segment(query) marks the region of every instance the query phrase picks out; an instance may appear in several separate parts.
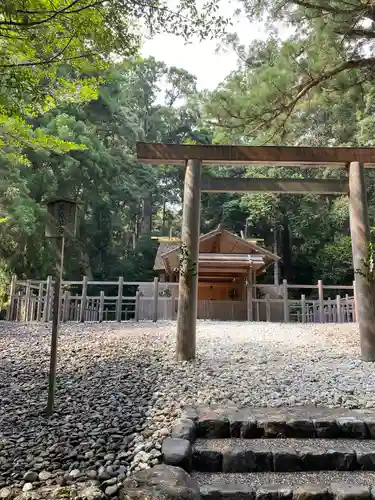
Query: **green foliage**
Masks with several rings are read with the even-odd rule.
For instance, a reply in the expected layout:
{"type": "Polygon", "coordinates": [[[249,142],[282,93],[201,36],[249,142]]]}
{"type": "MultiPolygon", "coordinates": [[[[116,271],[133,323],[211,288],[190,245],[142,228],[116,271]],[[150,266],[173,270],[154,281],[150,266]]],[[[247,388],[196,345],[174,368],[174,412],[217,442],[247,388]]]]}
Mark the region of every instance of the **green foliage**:
{"type": "Polygon", "coordinates": [[[12,271],[21,276],[43,278],[53,270],[54,252],[44,236],[45,212],[43,201],[56,195],[82,200],[78,221],[78,234],[74,240],[67,239],[65,275],[79,279],[82,274],[99,279],[113,279],[123,274],[127,280],[152,280],[156,242],[143,232],[144,213],[144,200],[151,196],[151,217],[154,221],[158,213],[166,212],[161,223],[167,233],[169,221],[175,219],[172,207],[181,197],[180,167],[172,168],[138,165],[135,158],[135,142],[139,139],[166,141],[169,136],[182,141],[194,131],[197,117],[188,106],[188,101],[195,88],[195,78],[183,71],[168,67],[152,59],[136,59],[118,65],[105,75],[96,99],[87,103],[67,102],[34,119],[31,126],[33,132],[48,135],[62,148],[54,152],[47,148],[28,148],[25,153],[29,166],[10,165],[6,175],[7,181],[0,189],[1,198],[6,221],[0,225],[0,251],[12,271]],[[157,90],[163,83],[167,89],[162,100],[157,90]],[[177,96],[179,103],[172,106],[170,101],[177,96]],[[79,148],[68,147],[67,144],[81,144],[79,148]]]}
{"type": "Polygon", "coordinates": [[[321,278],[325,282],[338,284],[339,283],[349,283],[353,279],[352,262],[352,257],[351,240],[350,236],[339,236],[332,242],[327,244],[318,251],[316,258],[317,263],[321,271],[321,278]]]}
{"type": "MultiPolygon", "coordinates": [[[[102,80],[103,73],[114,61],[135,56],[140,45],[139,27],[143,26],[153,33],[162,31],[183,36],[187,39],[194,34],[205,37],[222,31],[226,24],[225,20],[217,14],[216,2],[209,0],[198,11],[194,0],[182,0],[173,11],[167,3],[128,2],[124,0],[56,0],[5,0],[0,6],[0,63],[1,73],[0,96],[0,164],[27,164],[26,149],[47,150],[59,153],[72,149],[83,149],[80,143],[56,141],[55,137],[35,128],[34,124],[38,117],[63,103],[74,102],[86,102],[97,98],[97,86],[102,80]]],[[[185,71],[171,68],[173,76],[188,87],[193,80],[185,71]]],[[[171,79],[171,87],[174,91],[179,86],[171,79]]],[[[178,95],[170,94],[170,100],[178,99],[178,95]]]]}
{"type": "Polygon", "coordinates": [[[0,262],[0,311],[4,310],[7,307],[8,303],[8,290],[10,279],[10,275],[8,267],[6,263],[4,262],[0,262]]]}
{"type": "Polygon", "coordinates": [[[190,281],[193,276],[196,276],[197,272],[197,262],[192,259],[190,252],[187,247],[185,243],[181,243],[179,249],[179,266],[177,270],[179,274],[184,276],[187,281],[190,281]]]}
{"type": "MultiPolygon", "coordinates": [[[[372,71],[374,27],[373,8],[359,0],[349,3],[327,0],[312,2],[301,0],[243,0],[243,9],[253,18],[266,19],[269,30],[267,39],[253,42],[249,47],[242,46],[234,34],[227,39],[240,56],[238,67],[216,90],[205,95],[205,119],[215,126],[214,143],[263,144],[316,146],[372,146],[374,139],[374,94],[375,84],[372,71]],[[283,21],[291,28],[289,36],[281,38],[278,28],[283,21]]],[[[264,193],[242,195],[214,195],[216,200],[210,200],[210,206],[219,208],[222,219],[227,218],[230,226],[247,218],[249,230],[248,234],[263,238],[270,247],[273,243],[272,230],[276,227],[284,277],[301,282],[313,282],[321,277],[329,283],[350,283],[353,279],[347,197],[276,195],[264,193]]],[[[345,170],[317,168],[294,169],[261,167],[248,167],[243,174],[252,177],[299,177],[338,178],[347,176],[345,170]]],[[[370,222],[375,218],[375,177],[371,170],[367,175],[370,222]]]]}

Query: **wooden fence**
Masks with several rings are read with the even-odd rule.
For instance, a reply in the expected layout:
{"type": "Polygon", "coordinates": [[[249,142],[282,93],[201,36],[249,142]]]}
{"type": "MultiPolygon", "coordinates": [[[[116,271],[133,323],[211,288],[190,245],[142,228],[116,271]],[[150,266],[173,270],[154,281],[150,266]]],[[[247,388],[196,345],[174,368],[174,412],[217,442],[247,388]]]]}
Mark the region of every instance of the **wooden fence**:
{"type": "MultiPolygon", "coordinates": [[[[224,300],[199,300],[197,315],[198,319],[209,319],[223,321],[261,321],[314,323],[351,322],[356,321],[353,286],[332,285],[326,286],[320,281],[315,285],[291,285],[284,280],[281,286],[259,284],[252,287],[246,301],[224,300]],[[305,294],[296,297],[294,293],[306,290],[305,294]],[[334,290],[342,293],[327,297],[334,290]]],[[[116,281],[89,281],[85,276],[82,281],[63,281],[62,287],[60,313],[62,322],[72,321],[83,322],[88,321],[99,322],[106,321],[173,320],[177,319],[178,299],[178,283],[169,283],[159,282],[157,278],[151,283],[139,282],[127,282],[121,277],[116,281]]],[[[53,291],[53,282],[50,276],[45,281],[35,280],[18,281],[14,275],[10,287],[10,299],[6,318],[10,321],[39,321],[49,322],[52,317],[53,291]]]]}

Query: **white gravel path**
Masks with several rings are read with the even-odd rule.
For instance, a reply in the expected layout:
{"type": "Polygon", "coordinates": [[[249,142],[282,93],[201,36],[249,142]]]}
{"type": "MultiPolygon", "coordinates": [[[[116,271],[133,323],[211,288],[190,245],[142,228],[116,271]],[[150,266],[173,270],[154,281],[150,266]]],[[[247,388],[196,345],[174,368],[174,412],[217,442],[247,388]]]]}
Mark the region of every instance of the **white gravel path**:
{"type": "Polygon", "coordinates": [[[50,325],[27,325],[0,323],[0,488],[10,484],[22,487],[26,483],[64,484],[87,478],[97,478],[108,487],[132,471],[157,463],[160,453],[161,442],[185,404],[228,404],[240,406],[269,406],[314,404],[331,407],[375,408],[375,365],[359,361],[358,331],[356,325],[322,325],[198,322],[197,361],[193,363],[176,363],[174,357],[176,324],[172,322],[134,324],[71,324],[62,326],[59,344],[56,414],[48,421],[42,414],[46,402],[50,333],[50,325]]]}

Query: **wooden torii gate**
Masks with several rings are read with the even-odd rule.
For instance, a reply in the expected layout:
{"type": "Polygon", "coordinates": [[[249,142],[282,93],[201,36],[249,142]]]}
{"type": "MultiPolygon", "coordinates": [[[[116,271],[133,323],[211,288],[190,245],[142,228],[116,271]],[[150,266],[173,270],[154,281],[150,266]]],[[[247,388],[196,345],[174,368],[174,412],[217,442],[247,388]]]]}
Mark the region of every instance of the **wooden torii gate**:
{"type": "MultiPolygon", "coordinates": [[[[139,142],[137,146],[137,156],[140,163],[163,164],[186,164],[185,174],[181,242],[183,251],[180,272],[177,329],[177,360],[190,360],[195,358],[198,278],[197,274],[198,246],[200,227],[200,205],[201,191],[214,192],[240,192],[249,191],[258,192],[344,194],[349,194],[350,225],[352,242],[353,266],[355,270],[361,270],[368,257],[368,247],[370,240],[366,189],[364,178],[364,168],[375,168],[375,148],[328,148],[256,146],[206,145],[184,145],[147,143],[139,142]],[[265,179],[205,178],[201,176],[201,165],[224,165],[241,164],[291,166],[342,167],[347,169],[348,175],[346,179],[265,179]]],[[[356,311],[360,334],[361,356],[364,361],[375,361],[375,288],[364,275],[356,274],[356,311]]]]}

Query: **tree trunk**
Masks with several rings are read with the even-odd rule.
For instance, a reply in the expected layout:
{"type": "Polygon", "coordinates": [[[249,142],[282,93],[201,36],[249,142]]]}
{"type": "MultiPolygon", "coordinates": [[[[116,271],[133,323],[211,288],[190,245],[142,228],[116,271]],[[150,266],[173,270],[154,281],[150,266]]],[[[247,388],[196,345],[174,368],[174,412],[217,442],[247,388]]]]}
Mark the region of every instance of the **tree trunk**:
{"type": "Polygon", "coordinates": [[[165,196],[163,200],[162,217],[162,222],[161,233],[164,237],[165,234],[166,224],[166,205],[165,196]]]}
{"type": "Polygon", "coordinates": [[[152,199],[151,194],[145,198],[143,202],[142,218],[141,233],[143,235],[147,235],[151,236],[152,226],[152,199]]]}
{"type": "Polygon", "coordinates": [[[83,271],[83,275],[88,277],[89,280],[93,280],[93,275],[89,257],[88,253],[84,250],[81,250],[81,264],[83,271]]]}
{"type": "Polygon", "coordinates": [[[281,249],[283,264],[283,277],[289,281],[293,281],[292,257],[291,238],[290,232],[289,223],[287,216],[284,216],[282,224],[283,229],[282,233],[281,242],[281,249]]]}

